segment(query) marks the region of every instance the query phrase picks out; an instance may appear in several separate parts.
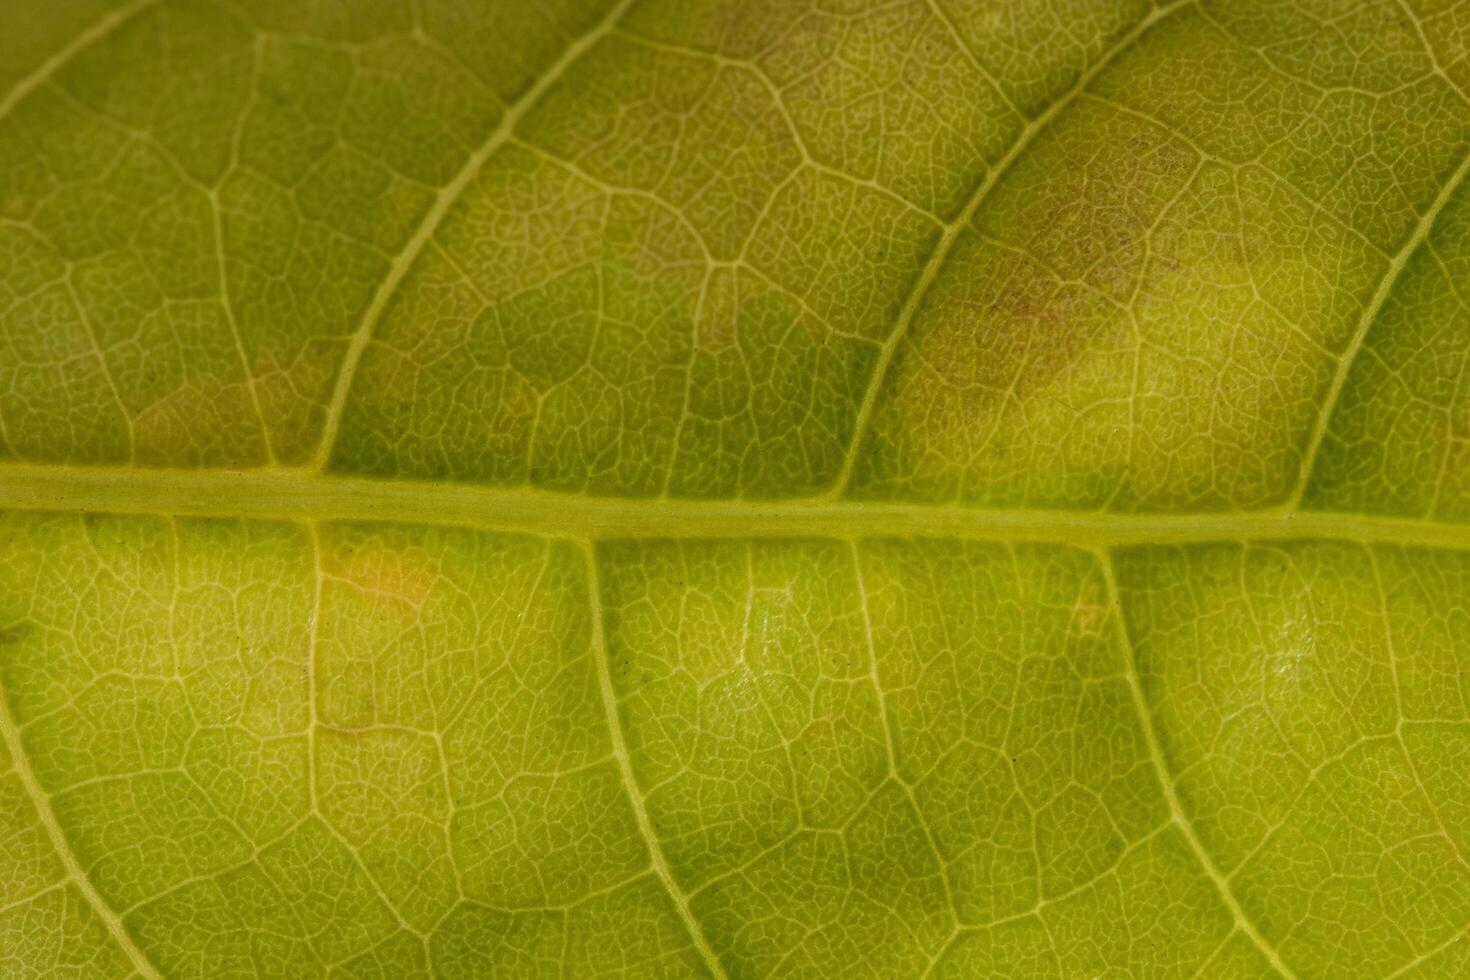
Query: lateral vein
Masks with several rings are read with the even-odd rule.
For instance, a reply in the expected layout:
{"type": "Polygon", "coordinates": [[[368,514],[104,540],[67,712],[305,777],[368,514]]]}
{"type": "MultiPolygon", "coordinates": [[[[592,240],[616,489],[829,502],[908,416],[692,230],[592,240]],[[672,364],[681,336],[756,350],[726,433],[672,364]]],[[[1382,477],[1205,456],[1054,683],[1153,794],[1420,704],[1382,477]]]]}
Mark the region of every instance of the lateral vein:
{"type": "Polygon", "coordinates": [[[471,154],[457,173],[438,193],[413,234],[392,262],[388,274],[384,277],[350,340],[329,401],[322,433],[310,468],[318,472],[325,468],[337,437],[355,375],[376,328],[394,295],[451,209],[494,154],[510,141],[518,124],[526,114],[583,54],[614,29],[634,0],[620,0],[595,26],[568,45],[558,59],[544,72],[505,110],[497,124],[478,149],[471,154]]]}
{"type": "Polygon", "coordinates": [[[162,976],[132,939],[120,917],[97,892],[68,842],[58,822],[49,797],[41,786],[32,769],[6,696],[0,692],[0,734],[12,761],[12,766],[34,807],[54,850],[65,869],[67,878],[74,885],[101,920],[113,940],[130,960],[135,970],[149,980],[162,980],[162,976]]]}
{"type": "Polygon", "coordinates": [[[1156,8],[1125,33],[1079,74],[1074,84],[1025,125],[1006,153],[991,167],[955,217],[943,226],[940,236],[908,294],[882,347],[858,409],[842,467],[833,483],[832,495],[840,495],[850,483],[883,384],[899,346],[955,244],[994,189],[1040,134],[1088,88],[1096,77],[1159,22],[1180,9],[1193,4],[1197,0],[1178,0],[1168,5],[1156,8]]]}
{"type": "Polygon", "coordinates": [[[1220,871],[1200,840],[1176,793],[1173,780],[1163,754],[1150,709],[1143,691],[1138,671],[1136,653],[1127,629],[1111,555],[1101,551],[1096,556],[1104,577],[1110,606],[1126,663],[1126,680],[1148,752],[1173,822],[1179,829],[1188,847],[1233,919],[1235,927],[1253,943],[1282,978],[1295,980],[1295,974],[1282,960],[1277,950],[1261,934],[1240,904],[1228,880],[1220,871]]]}
{"type": "Polygon", "coordinates": [[[81,52],[104,39],[146,9],[156,5],[160,0],[138,0],[103,16],[44,61],[31,73],[16,83],[0,100],[0,120],[6,116],[32,93],[51,79],[81,52]]]}
{"type": "Polygon", "coordinates": [[[1349,374],[1372,326],[1379,316],[1408,262],[1428,238],[1435,222],[1470,172],[1470,148],[1467,148],[1458,165],[1406,240],[1390,261],[1372,297],[1362,311],[1351,338],[1341,354],[1327,393],[1320,408],[1300,464],[1296,482],[1289,499],[1289,507],[1298,507],[1304,495],[1318,456],[1349,374]]]}
{"type": "Polygon", "coordinates": [[[640,833],[649,852],[653,871],[660,880],[692,942],[711,974],[718,980],[727,980],[727,976],[690,907],[688,895],[678,885],[668,865],[637,786],[618,714],[618,703],[611,679],[608,653],[603,627],[599,576],[596,556],[589,544],[581,549],[587,566],[589,603],[592,617],[592,644],[600,691],[615,760],[640,833]]]}

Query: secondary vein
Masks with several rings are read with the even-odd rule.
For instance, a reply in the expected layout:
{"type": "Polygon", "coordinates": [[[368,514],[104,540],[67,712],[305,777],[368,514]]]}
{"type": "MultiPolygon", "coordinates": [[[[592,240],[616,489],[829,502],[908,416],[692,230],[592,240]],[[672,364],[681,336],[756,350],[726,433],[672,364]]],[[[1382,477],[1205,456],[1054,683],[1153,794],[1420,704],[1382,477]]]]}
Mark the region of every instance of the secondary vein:
{"type": "Polygon", "coordinates": [[[523,117],[567,71],[570,66],[613,29],[632,5],[633,0],[620,0],[594,27],[567,46],[560,57],[507,108],[492,131],[449,182],[440,190],[413,234],[393,261],[350,340],[329,401],[322,433],[310,468],[320,472],[325,468],[336,440],[354,378],[367,347],[389,303],[450,210],[478,175],[488,160],[510,140],[523,117]]]}
{"type": "Polygon", "coordinates": [[[1369,331],[1381,312],[1407,263],[1428,238],[1435,221],[1470,172],[1470,148],[1467,148],[1458,165],[1398,251],[1391,259],[1372,297],[1363,310],[1347,345],[1338,359],[1337,367],[1315,422],[1299,467],[1297,480],[1288,505],[1295,509],[1301,502],[1348,376],[1369,331]]]}
{"type": "Polygon", "coordinates": [[[1222,874],[1196,834],[1193,824],[1181,805],[1158,738],[1151,711],[1141,685],[1135,651],[1128,633],[1111,557],[1105,551],[1097,554],[1106,585],[1109,603],[1126,663],[1126,680],[1148,752],[1173,822],[1234,921],[1235,927],[1253,943],[1281,977],[1295,980],[1295,974],[1283,961],[1274,946],[1266,940],[1241,906],[1227,878],[1222,874]]]}
{"type": "Polygon", "coordinates": [[[31,94],[51,79],[84,50],[100,42],[145,10],[156,5],[161,0],[137,0],[103,16],[44,61],[29,74],[17,82],[0,100],[0,119],[2,119],[31,94]]]}
{"type": "Polygon", "coordinates": [[[889,334],[882,347],[858,409],[842,467],[833,483],[832,496],[841,495],[849,485],[882,387],[898,347],[906,335],[919,309],[958,239],[1001,180],[1041,133],[1090,86],[1093,80],[1146,32],[1176,11],[1193,4],[1197,0],[1178,0],[1171,4],[1156,8],[1110,46],[1080,74],[1072,86],[1023,127],[1020,134],[1007,151],[988,171],[957,215],[943,227],[940,236],[908,294],[889,334]]]}
{"type": "Polygon", "coordinates": [[[592,618],[592,652],[614,756],[637,826],[648,850],[652,867],[669,897],[696,950],[713,976],[719,980],[726,980],[726,974],[704,933],[703,928],[691,910],[688,897],[674,878],[653,828],[636,781],[618,713],[617,697],[611,681],[608,652],[603,629],[598,563],[589,545],[583,551],[588,577],[587,587],[592,618]]]}
{"type": "Polygon", "coordinates": [[[67,840],[57,819],[49,797],[41,786],[31,767],[6,696],[0,691],[0,734],[12,761],[12,766],[35,809],[39,820],[70,881],[97,915],[113,940],[130,961],[137,972],[149,980],[163,980],[160,973],[132,939],[120,917],[101,896],[94,887],[67,840]]]}

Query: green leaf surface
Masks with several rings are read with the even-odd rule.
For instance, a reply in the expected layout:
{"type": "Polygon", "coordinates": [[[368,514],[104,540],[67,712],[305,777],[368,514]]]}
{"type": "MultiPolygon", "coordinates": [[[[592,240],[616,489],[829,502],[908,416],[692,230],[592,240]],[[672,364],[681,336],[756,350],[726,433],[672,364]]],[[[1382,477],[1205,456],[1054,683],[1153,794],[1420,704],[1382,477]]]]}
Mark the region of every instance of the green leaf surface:
{"type": "Polygon", "coordinates": [[[0,35],[0,977],[162,977],[1452,977],[1470,972],[1470,6],[1448,0],[505,0],[8,0],[0,35]]]}

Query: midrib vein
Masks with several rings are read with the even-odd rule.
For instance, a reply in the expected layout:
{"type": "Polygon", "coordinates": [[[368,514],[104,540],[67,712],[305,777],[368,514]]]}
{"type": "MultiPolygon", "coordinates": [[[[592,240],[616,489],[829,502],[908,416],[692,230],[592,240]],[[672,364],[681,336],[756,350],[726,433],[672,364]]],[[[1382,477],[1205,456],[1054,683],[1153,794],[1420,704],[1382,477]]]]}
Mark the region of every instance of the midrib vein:
{"type": "Polygon", "coordinates": [[[679,500],[577,496],[541,490],[304,474],[290,469],[239,471],[194,471],[0,464],[0,509],[321,521],[370,520],[516,531],[577,541],[629,537],[800,537],[915,536],[1053,542],[1092,547],[1226,540],[1321,538],[1470,549],[1470,525],[1436,524],[1409,518],[1281,509],[1197,514],[1144,514],[1027,510],[816,499],[767,502],[740,500],[679,500]]]}
{"type": "Polygon", "coordinates": [[[617,25],[635,0],[619,0],[594,27],[571,42],[562,53],[505,111],[495,126],[478,148],[468,156],[460,169],[439,192],[412,235],[394,260],[371,300],[348,344],[327,407],[322,433],[313,457],[312,468],[319,472],[325,468],[336,441],[356,373],[377,326],[392,299],[449,212],[493,155],[509,142],[521,120],[564,75],[571,65],[617,25]]]}
{"type": "Polygon", "coordinates": [[[111,937],[139,974],[149,980],[162,980],[162,976],[133,940],[119,916],[98,893],[76,857],[57,820],[49,797],[41,786],[32,769],[17,726],[4,693],[0,691],[0,736],[11,758],[13,768],[32,803],[48,838],[66,873],[66,880],[73,884],[101,921],[111,937]]]}
{"type": "Polygon", "coordinates": [[[584,545],[582,551],[588,577],[587,586],[591,614],[592,652],[613,753],[640,835],[649,851],[651,866],[669,897],[695,949],[715,980],[726,980],[726,974],[704,932],[702,925],[693,914],[688,897],[673,876],[637,786],[619,715],[617,696],[611,680],[608,650],[604,633],[598,562],[591,545],[584,545]]]}

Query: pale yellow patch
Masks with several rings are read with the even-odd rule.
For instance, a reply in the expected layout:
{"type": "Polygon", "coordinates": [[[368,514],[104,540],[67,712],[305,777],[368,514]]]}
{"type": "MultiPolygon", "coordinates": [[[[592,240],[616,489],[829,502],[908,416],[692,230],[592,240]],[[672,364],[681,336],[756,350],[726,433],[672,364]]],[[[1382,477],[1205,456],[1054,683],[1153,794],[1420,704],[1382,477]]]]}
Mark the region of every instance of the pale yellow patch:
{"type": "Polygon", "coordinates": [[[355,590],[372,608],[413,616],[421,611],[433,592],[441,573],[439,563],[421,549],[410,546],[391,548],[372,542],[339,551],[329,563],[325,573],[355,590]]]}

